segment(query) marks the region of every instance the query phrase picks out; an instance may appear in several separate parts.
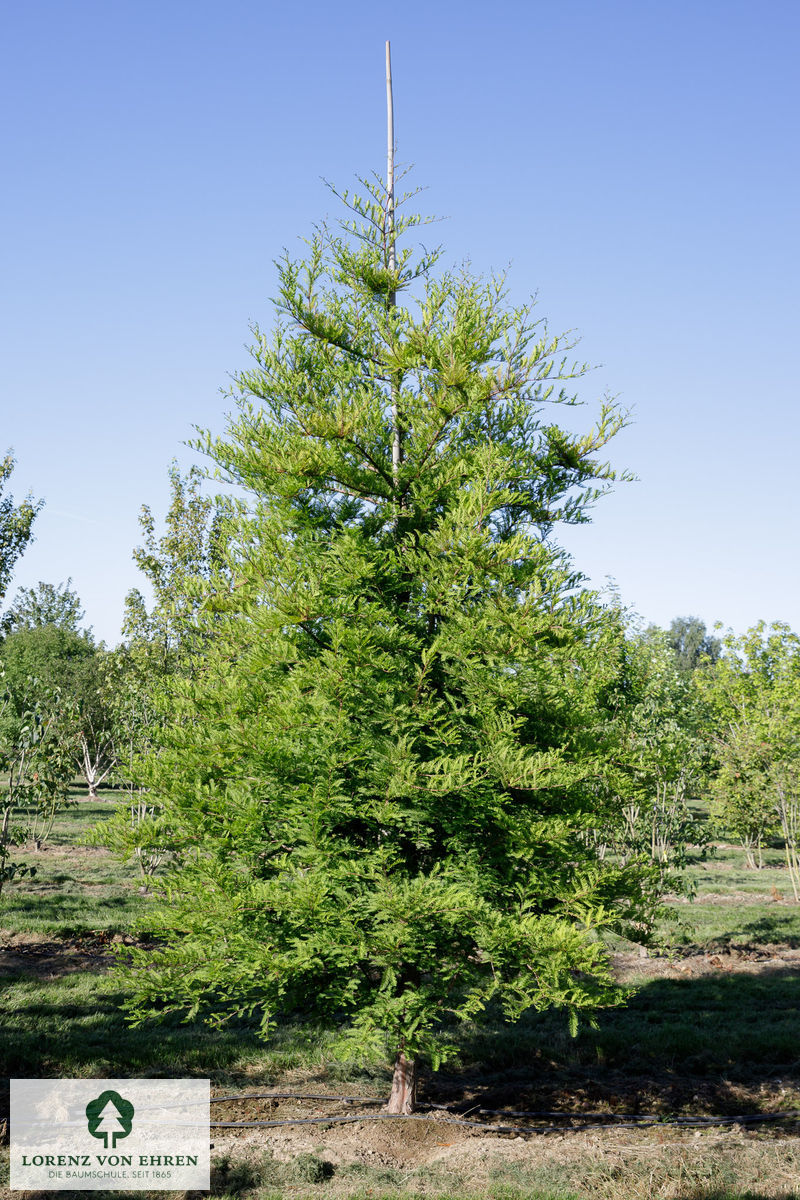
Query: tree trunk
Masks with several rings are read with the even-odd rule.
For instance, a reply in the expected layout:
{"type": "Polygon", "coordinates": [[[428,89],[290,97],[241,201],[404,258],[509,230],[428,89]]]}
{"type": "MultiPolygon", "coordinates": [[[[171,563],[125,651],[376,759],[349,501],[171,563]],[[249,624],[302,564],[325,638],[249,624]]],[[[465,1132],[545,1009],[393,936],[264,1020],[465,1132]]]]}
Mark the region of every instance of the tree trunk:
{"type": "Polygon", "coordinates": [[[417,1060],[407,1058],[402,1048],[397,1053],[394,1069],[391,1092],[387,1108],[389,1114],[409,1114],[415,1112],[416,1102],[417,1060]]]}

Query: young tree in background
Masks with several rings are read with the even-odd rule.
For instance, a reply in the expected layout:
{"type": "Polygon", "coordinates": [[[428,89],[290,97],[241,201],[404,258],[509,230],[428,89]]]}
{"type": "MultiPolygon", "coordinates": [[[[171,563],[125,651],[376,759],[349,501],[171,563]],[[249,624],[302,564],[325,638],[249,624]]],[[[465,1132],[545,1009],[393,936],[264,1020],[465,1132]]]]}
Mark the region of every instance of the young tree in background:
{"type": "MultiPolygon", "coordinates": [[[[200,608],[194,584],[177,598],[192,603],[196,632],[192,670],[172,676],[159,745],[146,764],[151,795],[163,802],[180,852],[168,873],[170,903],[147,913],[167,935],[156,952],[131,956],[131,1009],[138,1019],[172,1008],[224,1021],[232,1012],[261,1014],[263,1028],[291,1014],[332,1022],[358,1054],[377,1048],[395,1063],[390,1110],[411,1111],[419,1055],[438,1063],[453,1051],[454,1021],[480,1017],[494,1004],[512,1021],[528,1008],[564,1007],[571,1020],[619,1000],[597,931],[651,919],[653,867],[600,861],[585,835],[608,797],[602,688],[613,685],[617,632],[549,535],[555,523],[587,521],[589,507],[615,474],[598,456],[623,420],[609,405],[594,428],[578,436],[557,424],[547,407],[575,403],[565,384],[582,373],[528,307],[510,307],[501,281],[436,269],[438,253],[390,252],[386,196],[374,186],[363,196],[344,196],[354,218],[341,234],[324,228],[311,240],[306,260],[280,263],[279,326],[271,337],[255,328],[254,367],[239,378],[238,410],[223,437],[203,443],[225,478],[245,490],[249,502],[228,525],[227,573],[212,575],[200,608]]],[[[414,216],[397,218],[398,236],[420,223],[414,216]]]]}
{"type": "Polygon", "coordinates": [[[231,507],[225,499],[202,494],[204,474],[193,465],[184,477],[174,462],[169,472],[171,497],[163,534],[157,537],[155,520],[149,506],[143,504],[139,520],[145,543],[133,551],[133,558],[152,588],[153,600],[150,608],[141,592],[135,588],[126,596],[123,636],[132,653],[150,660],[150,669],[157,675],[167,674],[177,667],[181,658],[188,656],[199,601],[196,587],[221,561],[224,524],[231,507]]]}
{"type": "Polygon", "coordinates": [[[707,752],[707,734],[703,727],[703,714],[690,672],[676,655],[670,635],[652,627],[643,633],[629,633],[625,668],[626,696],[617,713],[620,731],[619,759],[626,764],[625,781],[620,796],[621,825],[612,841],[620,855],[646,853],[660,868],[665,882],[669,875],[672,890],[681,890],[681,878],[674,873],[686,865],[692,845],[702,853],[708,840],[704,825],[690,812],[689,803],[704,781],[707,752]]]}
{"type": "Polygon", "coordinates": [[[58,691],[66,699],[78,695],[82,689],[86,662],[95,656],[96,648],[88,635],[51,624],[20,629],[8,635],[0,646],[0,657],[5,673],[5,685],[10,694],[16,711],[20,712],[26,703],[34,681],[54,692],[58,691]]]}
{"type": "Polygon", "coordinates": [[[169,852],[169,831],[159,801],[148,793],[139,764],[157,742],[163,717],[158,695],[172,675],[185,672],[199,635],[197,613],[203,582],[221,562],[224,523],[231,506],[227,500],[202,494],[203,473],[194,466],[183,476],[174,462],[169,471],[171,498],[163,532],[159,537],[151,508],[143,505],[139,519],[145,543],[134,551],[134,559],[151,586],[153,597],[150,609],[138,588],[127,595],[123,628],[125,642],[107,657],[104,688],[113,733],[114,779],[122,791],[115,813],[92,830],[88,842],[105,846],[125,860],[135,859],[146,884],[169,852]]]}
{"type": "Polygon", "coordinates": [[[169,845],[168,828],[159,804],[152,799],[141,782],[139,763],[153,745],[162,718],[158,708],[158,690],[163,681],[151,673],[152,659],[138,655],[124,644],[106,656],[103,666],[103,685],[107,703],[108,722],[112,735],[113,763],[111,763],[118,801],[112,815],[98,823],[87,835],[86,844],[106,846],[125,863],[132,860],[138,865],[145,888],[168,851],[169,845]]]}
{"type": "Polygon", "coordinates": [[[12,496],[2,494],[13,471],[15,463],[11,450],[0,461],[0,602],[4,597],[16,562],[31,539],[33,522],[42,505],[43,501],[33,501],[30,495],[17,507],[12,496]]]}
{"type": "MultiPolygon", "coordinates": [[[[66,615],[63,624],[37,624],[34,616],[43,614],[37,602],[30,611],[23,602],[9,623],[13,630],[0,644],[0,683],[3,692],[0,707],[0,818],[0,884],[27,873],[27,869],[10,859],[11,845],[31,841],[37,849],[49,834],[57,810],[66,801],[79,757],[75,710],[84,685],[85,668],[97,652],[88,636],[76,631],[66,615]]],[[[34,599],[57,596],[59,590],[39,584],[39,589],[29,589],[34,599]]],[[[72,606],[56,606],[64,614],[72,613],[72,606]]]]}
{"type": "Polygon", "coordinates": [[[675,656],[679,669],[688,674],[694,671],[705,661],[713,664],[719,657],[721,650],[720,640],[707,633],[705,623],[696,616],[674,618],[667,633],[667,640],[675,656]]]}
{"type": "Polygon", "coordinates": [[[71,740],[65,733],[61,717],[60,694],[37,683],[21,712],[15,713],[10,695],[7,691],[0,702],[0,882],[0,896],[5,883],[35,873],[35,868],[11,859],[12,846],[30,843],[37,851],[49,835],[56,814],[66,801],[74,769],[71,740]]]}
{"type": "Polygon", "coordinates": [[[55,585],[41,581],[34,587],[25,587],[18,589],[11,606],[3,617],[3,626],[6,633],[39,628],[43,626],[52,625],[76,634],[84,633],[90,635],[90,631],[82,630],[81,623],[85,615],[78,595],[70,586],[72,582],[71,577],[66,583],[55,585]]]}
{"type": "Polygon", "coordinates": [[[760,866],[763,841],[771,832],[780,830],[783,837],[787,864],[795,898],[800,901],[800,638],[781,622],[768,626],[762,621],[740,637],[729,635],[723,640],[723,653],[712,672],[704,673],[698,682],[714,716],[715,727],[713,742],[718,771],[714,786],[716,816],[743,843],[748,867],[760,866]]]}
{"type": "Polygon", "coordinates": [[[79,627],[84,615],[79,598],[68,579],[66,584],[54,585],[40,581],[35,588],[20,588],[4,619],[8,633],[0,648],[0,657],[13,713],[16,720],[35,703],[41,705],[46,695],[59,697],[53,721],[63,745],[70,745],[75,771],[85,777],[90,798],[97,799],[99,785],[109,776],[115,761],[113,729],[111,723],[105,648],[94,644],[90,631],[79,627]]]}

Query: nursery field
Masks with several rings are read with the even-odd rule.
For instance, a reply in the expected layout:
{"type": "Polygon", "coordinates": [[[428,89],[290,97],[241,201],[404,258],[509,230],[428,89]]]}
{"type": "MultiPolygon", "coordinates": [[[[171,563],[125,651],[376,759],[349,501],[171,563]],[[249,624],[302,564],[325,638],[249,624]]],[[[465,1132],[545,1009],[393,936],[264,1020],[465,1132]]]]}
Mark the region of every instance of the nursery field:
{"type": "MultiPolygon", "coordinates": [[[[800,1197],[800,1118],[712,1125],[709,1120],[800,1111],[800,907],[793,902],[780,849],[768,849],[762,871],[745,870],[741,849],[720,843],[707,860],[690,865],[696,897],[672,901],[676,921],[664,924],[657,952],[618,942],[612,948],[617,977],[632,992],[627,1007],[601,1012],[597,1029],[583,1028],[573,1040],[557,1012],[528,1017],[515,1026],[460,1029],[461,1058],[438,1073],[423,1075],[421,1097],[425,1120],[359,1121],[212,1131],[213,1195],[254,1197],[445,1197],[568,1200],[575,1198],[708,1200],[800,1197]],[[536,1118],[515,1115],[530,1112],[565,1114],[536,1118]],[[482,1122],[485,1128],[452,1123],[458,1119],[482,1122]]],[[[175,1021],[131,1029],[121,1016],[119,987],[110,971],[113,947],[131,943],[134,926],[146,928],[147,902],[134,867],[121,865],[105,851],[80,844],[87,829],[110,813],[108,800],[76,802],[61,814],[45,847],[29,857],[38,874],[7,887],[0,906],[0,1073],[4,1077],[0,1126],[5,1134],[8,1077],[210,1076],[213,1096],[289,1091],[292,1097],[231,1100],[213,1105],[212,1118],[221,1121],[271,1121],[376,1114],[389,1089],[389,1071],[380,1063],[339,1061],[325,1032],[311,1027],[284,1028],[265,1046],[244,1023],[219,1031],[175,1021]]]]}

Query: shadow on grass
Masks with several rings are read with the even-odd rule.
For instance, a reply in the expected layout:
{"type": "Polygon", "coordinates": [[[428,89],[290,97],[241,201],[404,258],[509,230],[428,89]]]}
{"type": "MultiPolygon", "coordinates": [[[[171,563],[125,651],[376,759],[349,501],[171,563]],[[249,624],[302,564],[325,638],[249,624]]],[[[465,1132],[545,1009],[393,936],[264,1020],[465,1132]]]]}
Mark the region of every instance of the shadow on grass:
{"type": "Polygon", "coordinates": [[[630,1112],[735,1115],[744,1111],[763,1111],[777,1106],[800,1108],[800,968],[778,969],[766,967],[756,974],[726,973],[690,978],[652,980],[639,989],[625,1007],[599,1012],[597,1029],[584,1026],[575,1039],[570,1038],[563,1013],[528,1014],[513,1027],[499,1023],[485,1029],[471,1027],[460,1036],[462,1072],[431,1077],[431,1088],[468,1107],[479,1098],[483,1106],[589,1110],[603,1106],[630,1112]]]}
{"type": "Polygon", "coordinates": [[[213,1030],[199,1022],[181,1023],[175,1017],[134,1029],[126,1023],[121,1006],[123,998],[95,973],[81,972],[50,981],[0,977],[0,1077],[0,1127],[8,1114],[8,1078],[97,1077],[210,1077],[219,1081],[240,1078],[244,1065],[264,1055],[264,1045],[256,1037],[255,1029],[236,1023],[222,1030],[213,1030]]]}
{"type": "MultiPolygon", "coordinates": [[[[141,898],[133,890],[114,895],[90,894],[88,900],[86,891],[56,890],[55,885],[52,891],[9,893],[2,911],[2,927],[22,932],[42,930],[61,936],[69,936],[100,928],[115,930],[128,928],[134,918],[141,914],[141,898]]],[[[104,886],[119,892],[119,885],[110,882],[104,886]]]]}
{"type": "MultiPolygon", "coordinates": [[[[69,893],[52,885],[52,894],[44,894],[40,891],[27,897],[9,897],[8,911],[12,912],[12,898],[14,902],[12,916],[44,921],[66,918],[87,911],[87,899],[84,892],[69,893]]],[[[131,899],[123,895],[106,897],[95,902],[104,909],[122,910],[131,908],[131,899]]],[[[4,910],[4,920],[9,923],[4,910]]]]}
{"type": "Polygon", "coordinates": [[[680,954],[714,952],[748,943],[754,946],[777,945],[794,948],[800,946],[800,906],[789,904],[720,905],[698,900],[694,904],[679,911],[680,921],[661,932],[665,947],[676,949],[680,954]]]}
{"type": "Polygon", "coordinates": [[[789,913],[780,913],[741,924],[736,934],[727,939],[729,943],[734,940],[739,941],[744,937],[761,944],[779,943],[792,948],[800,947],[800,935],[797,931],[797,909],[794,905],[789,913]]]}
{"type": "Polygon", "coordinates": [[[199,1022],[183,1023],[174,1018],[134,1028],[126,1024],[121,1008],[122,996],[108,992],[71,994],[68,985],[77,979],[73,974],[51,984],[33,983],[30,996],[12,1012],[3,1012],[6,1035],[0,1047],[0,1075],[17,1077],[96,1076],[123,1077],[192,1075],[205,1076],[225,1070],[263,1047],[252,1028],[235,1024],[223,1030],[212,1030],[199,1022]]]}
{"type": "MultiPolygon", "coordinates": [[[[483,1028],[459,1026],[451,1032],[462,1048],[460,1069],[424,1074],[421,1099],[470,1107],[567,1110],[578,1114],[604,1109],[634,1113],[728,1115],[800,1107],[800,969],[763,968],[758,974],[730,973],[654,980],[641,987],[625,1007],[599,1012],[597,1029],[583,1027],[575,1039],[570,1038],[563,1013],[528,1014],[513,1027],[498,1021],[483,1028]]],[[[322,1078],[337,1078],[337,1068],[317,1030],[286,1024],[265,1046],[252,1026],[241,1021],[218,1030],[172,1018],[131,1029],[121,1009],[122,996],[107,978],[84,970],[48,982],[30,978],[0,980],[3,1035],[0,1041],[0,1074],[18,1077],[69,1077],[204,1076],[222,1082],[275,1079],[289,1066],[300,1066],[322,1078]]]]}
{"type": "Polygon", "coordinates": [[[679,1200],[800,1200],[800,1193],[795,1191],[789,1192],[784,1191],[767,1193],[762,1191],[756,1192],[750,1190],[743,1192],[736,1190],[713,1188],[709,1189],[701,1188],[701,1189],[678,1193],[679,1200]]]}

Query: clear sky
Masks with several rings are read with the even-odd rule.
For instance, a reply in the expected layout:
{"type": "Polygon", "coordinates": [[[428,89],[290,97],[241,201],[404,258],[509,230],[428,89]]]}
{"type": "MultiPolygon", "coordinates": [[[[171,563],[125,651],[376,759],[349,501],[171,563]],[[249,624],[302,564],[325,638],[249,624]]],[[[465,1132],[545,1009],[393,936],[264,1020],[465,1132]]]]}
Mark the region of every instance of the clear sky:
{"type": "Polygon", "coordinates": [[[611,459],[639,476],[598,505],[593,524],[561,538],[596,585],[613,576],[625,601],[654,623],[691,613],[741,630],[758,619],[784,619],[799,629],[798,500],[798,46],[800,7],[795,0],[558,0],[480,0],[278,4],[257,0],[6,0],[0,7],[0,103],[3,155],[0,327],[0,450],[13,445],[18,461],[12,491],[45,498],[35,541],[18,564],[12,587],[72,578],[98,636],[116,642],[125,592],[139,581],[131,557],[142,502],[164,514],[170,460],[188,468],[193,424],[221,430],[230,373],[247,364],[248,323],[270,324],[275,256],[336,208],[320,177],[345,185],[385,163],[384,39],[392,39],[398,157],[414,164],[425,210],[450,218],[436,229],[452,260],[470,259],[476,270],[510,267],[513,299],[534,293],[553,330],[576,329],[582,358],[598,365],[582,391],[589,402],[609,391],[633,410],[633,423],[610,448],[611,459]]]}

